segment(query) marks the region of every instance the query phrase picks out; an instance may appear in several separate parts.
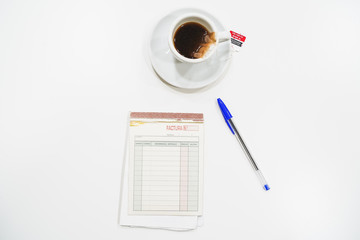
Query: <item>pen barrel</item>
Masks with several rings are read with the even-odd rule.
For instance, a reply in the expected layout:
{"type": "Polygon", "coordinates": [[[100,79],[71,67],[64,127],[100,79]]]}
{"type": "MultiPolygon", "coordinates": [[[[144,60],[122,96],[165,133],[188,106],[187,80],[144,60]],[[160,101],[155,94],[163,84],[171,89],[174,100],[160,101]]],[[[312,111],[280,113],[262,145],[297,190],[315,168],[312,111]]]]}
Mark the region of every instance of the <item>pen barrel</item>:
{"type": "Polygon", "coordinates": [[[235,125],[231,120],[230,123],[234,130],[234,134],[236,138],[240,144],[241,147],[246,156],[254,170],[254,171],[258,171],[259,169],[256,163],[247,147],[244,141],[241,137],[235,126],[235,125]]]}
{"type": "Polygon", "coordinates": [[[268,184],[261,171],[259,170],[257,170],[255,171],[258,178],[262,186],[265,191],[268,191],[270,188],[268,184]]]}
{"type": "Polygon", "coordinates": [[[267,192],[270,188],[265,179],[262,173],[258,167],[250,152],[247,147],[245,143],[241,137],[235,125],[232,121],[233,120],[229,119],[229,123],[232,128],[234,131],[233,133],[240,144],[246,156],[254,170],[259,179],[263,189],[267,192]]]}

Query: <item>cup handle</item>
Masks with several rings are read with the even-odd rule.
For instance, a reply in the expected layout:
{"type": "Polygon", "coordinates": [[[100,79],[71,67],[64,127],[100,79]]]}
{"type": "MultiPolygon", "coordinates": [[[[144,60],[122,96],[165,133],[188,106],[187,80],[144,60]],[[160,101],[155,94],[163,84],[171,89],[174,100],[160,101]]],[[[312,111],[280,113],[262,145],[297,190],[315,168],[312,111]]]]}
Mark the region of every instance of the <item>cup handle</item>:
{"type": "Polygon", "coordinates": [[[230,32],[228,31],[224,31],[216,33],[218,34],[218,43],[220,43],[230,40],[230,32]]]}

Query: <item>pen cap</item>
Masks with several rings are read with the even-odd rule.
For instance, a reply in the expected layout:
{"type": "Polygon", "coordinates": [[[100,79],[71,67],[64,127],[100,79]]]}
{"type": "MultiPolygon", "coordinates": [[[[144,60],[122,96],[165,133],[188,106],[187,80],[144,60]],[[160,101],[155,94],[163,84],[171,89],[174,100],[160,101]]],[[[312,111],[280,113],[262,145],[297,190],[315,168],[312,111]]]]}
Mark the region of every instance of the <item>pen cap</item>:
{"type": "Polygon", "coordinates": [[[219,107],[225,120],[225,121],[232,133],[233,134],[235,134],[234,130],[233,130],[231,125],[230,125],[229,121],[232,117],[231,113],[229,111],[226,106],[222,101],[220,98],[217,99],[219,107]]]}
{"type": "Polygon", "coordinates": [[[217,101],[222,113],[225,120],[228,120],[232,118],[232,116],[230,112],[229,111],[226,106],[220,98],[218,98],[217,101]]]}

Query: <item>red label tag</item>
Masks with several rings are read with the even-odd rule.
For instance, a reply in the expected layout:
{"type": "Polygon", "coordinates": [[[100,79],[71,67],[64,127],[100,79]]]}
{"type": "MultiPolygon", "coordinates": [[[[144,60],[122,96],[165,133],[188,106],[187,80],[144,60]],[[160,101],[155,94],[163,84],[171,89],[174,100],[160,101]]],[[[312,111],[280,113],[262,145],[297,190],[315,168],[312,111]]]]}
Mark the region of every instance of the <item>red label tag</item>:
{"type": "Polygon", "coordinates": [[[242,42],[245,42],[246,37],[240,34],[233,31],[230,31],[231,35],[231,37],[242,42]]]}
{"type": "Polygon", "coordinates": [[[246,37],[245,36],[240,34],[233,31],[230,31],[231,37],[231,41],[232,45],[237,52],[239,49],[245,41],[246,37]]]}

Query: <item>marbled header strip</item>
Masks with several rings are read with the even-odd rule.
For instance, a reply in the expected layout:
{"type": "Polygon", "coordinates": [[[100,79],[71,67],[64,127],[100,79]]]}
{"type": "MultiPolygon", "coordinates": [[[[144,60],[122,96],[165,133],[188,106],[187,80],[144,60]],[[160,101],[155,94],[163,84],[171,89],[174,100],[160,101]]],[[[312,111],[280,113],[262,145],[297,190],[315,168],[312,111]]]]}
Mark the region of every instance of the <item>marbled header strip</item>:
{"type": "Polygon", "coordinates": [[[177,113],[157,112],[131,112],[130,114],[130,118],[145,119],[165,119],[184,120],[203,121],[204,121],[204,118],[202,113],[177,113]]]}

